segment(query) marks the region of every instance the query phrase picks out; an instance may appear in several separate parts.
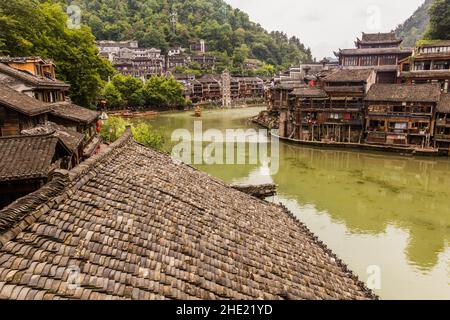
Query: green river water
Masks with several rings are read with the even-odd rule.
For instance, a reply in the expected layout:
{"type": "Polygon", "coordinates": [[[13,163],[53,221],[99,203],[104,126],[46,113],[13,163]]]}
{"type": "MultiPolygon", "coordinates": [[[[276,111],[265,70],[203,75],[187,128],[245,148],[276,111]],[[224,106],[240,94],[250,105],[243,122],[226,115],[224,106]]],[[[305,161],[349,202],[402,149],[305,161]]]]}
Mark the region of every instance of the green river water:
{"type": "MultiPolygon", "coordinates": [[[[276,183],[278,187],[278,196],[267,200],[283,203],[303,222],[359,276],[362,281],[367,281],[372,273],[370,266],[377,266],[381,276],[380,289],[374,290],[382,299],[450,299],[450,158],[410,158],[394,155],[312,148],[280,142],[279,172],[269,177],[260,165],[196,165],[200,170],[230,183],[245,184],[276,183]]],[[[192,132],[194,121],[202,121],[203,130],[212,129],[233,129],[258,128],[248,123],[247,119],[257,114],[264,108],[204,111],[201,119],[193,117],[192,112],[162,114],[152,119],[147,119],[153,126],[163,128],[168,138],[174,129],[186,129],[192,132]]]]}

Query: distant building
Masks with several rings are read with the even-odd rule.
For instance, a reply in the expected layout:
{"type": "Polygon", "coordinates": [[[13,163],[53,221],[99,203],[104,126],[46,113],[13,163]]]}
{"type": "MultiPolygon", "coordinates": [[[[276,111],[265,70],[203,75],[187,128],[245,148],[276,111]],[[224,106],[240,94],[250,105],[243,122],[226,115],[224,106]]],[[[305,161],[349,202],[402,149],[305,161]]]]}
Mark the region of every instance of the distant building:
{"type": "Polygon", "coordinates": [[[132,40],[130,41],[97,41],[96,43],[98,48],[100,52],[100,55],[110,60],[111,61],[113,60],[113,56],[118,54],[120,50],[126,48],[133,49],[137,49],[139,48],[138,41],[132,40]]]}
{"type": "Polygon", "coordinates": [[[181,68],[187,68],[191,60],[189,55],[185,54],[177,54],[175,55],[169,55],[167,58],[167,68],[170,72],[171,71],[178,67],[181,68]]]}
{"type": "Polygon", "coordinates": [[[345,69],[366,69],[373,68],[377,73],[377,83],[397,83],[397,70],[399,62],[412,54],[412,49],[400,47],[402,40],[397,38],[394,32],[388,33],[375,33],[371,34],[363,33],[361,39],[358,38],[355,43],[356,49],[346,49],[340,50],[335,54],[339,59],[339,64],[345,69]]]}
{"type": "Polygon", "coordinates": [[[423,44],[414,49],[413,57],[405,59],[400,62],[399,75],[399,83],[417,84],[426,83],[439,83],[444,92],[449,92],[450,72],[450,41],[434,41],[427,44],[423,44]]]}
{"type": "Polygon", "coordinates": [[[205,41],[206,40],[199,40],[201,41],[191,43],[190,46],[190,50],[192,53],[205,54],[208,50],[209,49],[205,41]]]}
{"type": "Polygon", "coordinates": [[[155,75],[161,76],[166,70],[165,58],[161,53],[161,49],[149,48],[140,48],[137,41],[116,42],[112,41],[98,41],[97,45],[102,56],[109,59],[112,63],[114,68],[121,74],[133,76],[139,78],[146,79],[155,75]]]}
{"type": "Polygon", "coordinates": [[[167,55],[168,55],[168,57],[184,54],[182,53],[185,53],[186,49],[181,47],[182,46],[180,46],[176,47],[170,48],[167,55]]]}
{"type": "Polygon", "coordinates": [[[216,63],[216,57],[211,55],[207,55],[203,54],[204,55],[191,55],[190,57],[190,61],[195,63],[199,64],[201,69],[204,70],[210,70],[214,71],[216,63]]]}

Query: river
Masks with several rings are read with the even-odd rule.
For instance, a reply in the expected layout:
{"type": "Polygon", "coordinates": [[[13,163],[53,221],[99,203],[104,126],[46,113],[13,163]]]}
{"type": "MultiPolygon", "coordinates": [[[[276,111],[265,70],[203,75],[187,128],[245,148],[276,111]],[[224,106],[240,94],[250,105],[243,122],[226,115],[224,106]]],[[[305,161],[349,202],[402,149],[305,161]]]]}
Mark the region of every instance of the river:
{"type": "MultiPolygon", "coordinates": [[[[374,290],[382,299],[450,299],[450,160],[446,158],[408,158],[390,154],[385,154],[312,148],[280,142],[279,153],[279,171],[271,177],[260,165],[196,165],[200,170],[230,183],[243,184],[255,184],[272,182],[278,184],[278,195],[267,200],[283,203],[303,222],[365,282],[375,283],[378,289],[374,290]]],[[[175,129],[187,129],[192,133],[195,121],[202,121],[203,130],[210,129],[235,129],[258,128],[246,122],[248,118],[257,114],[263,108],[247,108],[227,110],[204,111],[201,119],[193,117],[192,112],[159,114],[156,118],[147,119],[154,127],[163,129],[168,138],[175,129]]]]}

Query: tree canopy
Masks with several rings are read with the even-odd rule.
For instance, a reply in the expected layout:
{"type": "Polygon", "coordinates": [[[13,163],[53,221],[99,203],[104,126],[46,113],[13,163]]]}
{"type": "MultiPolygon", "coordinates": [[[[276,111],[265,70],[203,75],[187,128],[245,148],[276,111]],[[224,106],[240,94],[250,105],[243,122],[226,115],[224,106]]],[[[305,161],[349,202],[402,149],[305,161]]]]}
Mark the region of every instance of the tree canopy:
{"type": "Polygon", "coordinates": [[[425,35],[425,39],[434,40],[450,40],[450,0],[435,0],[429,11],[430,17],[430,22],[427,30],[425,35]]]}
{"type": "Polygon", "coordinates": [[[107,83],[102,92],[102,97],[108,101],[109,108],[114,109],[131,107],[136,108],[147,106],[159,108],[172,108],[187,105],[183,95],[183,86],[172,77],[166,77],[154,76],[147,80],[144,85],[142,80],[129,76],[125,76],[120,74],[116,74],[109,83],[107,83]]]}
{"type": "Polygon", "coordinates": [[[114,71],[109,62],[100,58],[95,43],[95,39],[89,27],[83,25],[78,29],[70,29],[67,25],[68,17],[60,5],[46,1],[40,2],[36,0],[16,0],[12,1],[0,1],[0,54],[15,56],[39,56],[43,58],[50,58],[55,61],[58,78],[71,84],[70,96],[74,102],[87,107],[94,105],[98,94],[104,82],[114,71]]]}

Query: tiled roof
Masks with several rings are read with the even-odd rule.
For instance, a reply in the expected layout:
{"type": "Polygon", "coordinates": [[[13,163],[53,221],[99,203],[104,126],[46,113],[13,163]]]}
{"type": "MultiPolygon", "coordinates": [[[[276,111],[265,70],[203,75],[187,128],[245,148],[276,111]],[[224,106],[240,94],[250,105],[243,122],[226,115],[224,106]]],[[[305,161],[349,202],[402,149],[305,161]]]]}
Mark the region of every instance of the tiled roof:
{"type": "Polygon", "coordinates": [[[7,86],[0,84],[0,104],[6,106],[26,115],[32,116],[48,112],[49,108],[46,104],[40,101],[25,94],[19,92],[7,86]]]}
{"type": "Polygon", "coordinates": [[[326,92],[323,89],[319,88],[304,87],[302,88],[297,88],[293,90],[291,94],[297,96],[303,97],[322,98],[327,98],[328,96],[326,92]]]}
{"type": "Polygon", "coordinates": [[[77,122],[86,123],[90,123],[94,121],[98,118],[99,114],[98,112],[79,106],[69,102],[65,101],[66,102],[61,102],[49,104],[51,109],[51,113],[56,116],[67,119],[77,122]]]}
{"type": "Polygon", "coordinates": [[[394,47],[392,48],[374,48],[352,49],[344,49],[340,50],[340,54],[345,55],[366,55],[387,54],[412,54],[412,49],[406,48],[400,48],[394,47]]]}
{"type": "Polygon", "coordinates": [[[23,130],[20,134],[27,135],[52,134],[57,137],[73,152],[74,152],[79,148],[83,141],[85,137],[82,133],[78,133],[77,131],[61,126],[51,122],[47,122],[45,125],[41,125],[28,130],[23,130]]]}
{"type": "Polygon", "coordinates": [[[450,113],[450,93],[442,93],[441,96],[440,100],[437,107],[437,111],[443,113],[450,113]]]}
{"type": "Polygon", "coordinates": [[[16,180],[40,178],[46,178],[50,170],[57,145],[59,140],[55,136],[47,134],[48,135],[4,137],[0,138],[0,149],[1,153],[0,162],[0,182],[16,180]]]}
{"type": "Polygon", "coordinates": [[[361,41],[364,42],[373,43],[394,42],[401,41],[401,39],[398,39],[395,33],[396,32],[390,32],[388,33],[364,33],[363,32],[361,41]]]}
{"type": "Polygon", "coordinates": [[[54,80],[44,77],[39,77],[27,72],[18,70],[11,67],[3,63],[0,63],[0,73],[3,73],[20,80],[35,86],[39,88],[56,88],[66,90],[70,89],[70,85],[62,81],[58,80],[54,80]]]}
{"type": "Polygon", "coordinates": [[[337,70],[324,78],[323,81],[326,82],[366,82],[370,77],[373,74],[374,70],[372,69],[339,69],[341,70],[337,70]]]}
{"type": "Polygon", "coordinates": [[[171,158],[142,146],[133,141],[129,129],[124,136],[102,153],[86,161],[67,174],[60,173],[42,190],[0,211],[0,297],[14,299],[51,299],[68,298],[95,299],[358,299],[372,299],[376,298],[347,268],[335,255],[284,208],[252,197],[171,158]]]}
{"type": "Polygon", "coordinates": [[[282,81],[274,85],[274,89],[288,90],[292,90],[296,88],[298,88],[305,87],[306,85],[303,81],[299,80],[295,81],[282,81]]]}
{"type": "Polygon", "coordinates": [[[401,84],[373,84],[367,94],[366,99],[368,101],[382,101],[405,102],[439,102],[441,92],[439,84],[419,84],[415,85],[401,84]]]}
{"type": "MultiPolygon", "coordinates": [[[[371,68],[378,72],[397,72],[398,68],[398,66],[396,65],[383,65],[381,66],[372,66],[369,68],[371,68]]],[[[355,70],[362,69],[367,69],[368,67],[366,66],[343,66],[343,69],[355,70]]]]}
{"type": "Polygon", "coordinates": [[[412,71],[400,72],[400,77],[403,78],[439,78],[446,77],[444,78],[450,77],[450,70],[420,70],[416,71],[412,71]]]}

